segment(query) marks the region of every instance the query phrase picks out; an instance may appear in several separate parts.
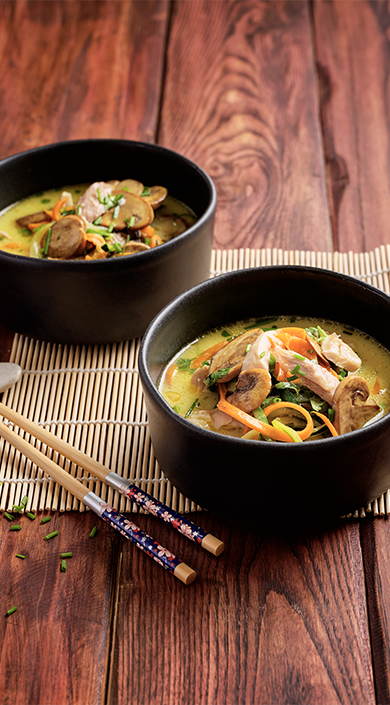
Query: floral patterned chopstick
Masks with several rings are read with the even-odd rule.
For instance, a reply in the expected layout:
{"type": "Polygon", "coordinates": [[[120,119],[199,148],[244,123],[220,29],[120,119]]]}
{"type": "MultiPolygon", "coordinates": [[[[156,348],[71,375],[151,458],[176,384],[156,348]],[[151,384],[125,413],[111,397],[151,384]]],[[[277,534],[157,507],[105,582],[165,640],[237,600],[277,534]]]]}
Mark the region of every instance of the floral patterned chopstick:
{"type": "Polygon", "coordinates": [[[225,550],[223,542],[159,501],[135,485],[73,447],[69,444],[8,407],[0,402],[0,414],[59,452],[89,472],[100,480],[106,483],[154,515],[170,525],[188,538],[199,544],[214,555],[218,556],[225,550]]]}
{"type": "Polygon", "coordinates": [[[131,540],[134,544],[185,584],[190,584],[196,577],[196,572],[121,514],[107,504],[78,480],[59,466],[20,436],[7,427],[4,423],[0,422],[0,435],[22,453],[43,470],[54,480],[80,500],[125,537],[131,540]]]}

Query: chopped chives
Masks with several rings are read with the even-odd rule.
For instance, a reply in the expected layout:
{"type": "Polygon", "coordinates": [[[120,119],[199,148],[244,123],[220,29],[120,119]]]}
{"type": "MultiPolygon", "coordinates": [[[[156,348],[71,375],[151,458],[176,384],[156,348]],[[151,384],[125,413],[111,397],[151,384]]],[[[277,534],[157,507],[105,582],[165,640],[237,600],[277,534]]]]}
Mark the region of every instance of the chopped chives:
{"type": "Polygon", "coordinates": [[[15,517],[9,513],[8,512],[4,512],[4,513],[5,519],[6,517],[9,521],[13,521],[15,517]]]}
{"type": "Polygon", "coordinates": [[[67,568],[67,561],[64,559],[62,559],[60,568],[61,572],[66,572],[67,568]]]}
{"type": "Polygon", "coordinates": [[[61,553],[61,558],[68,558],[73,557],[73,553],[71,552],[63,552],[65,553],[61,553]]]}
{"type": "Polygon", "coordinates": [[[31,512],[27,512],[26,514],[29,519],[31,520],[35,520],[36,516],[32,513],[31,512]]]}
{"type": "Polygon", "coordinates": [[[25,555],[20,554],[16,554],[16,558],[17,557],[21,559],[25,559],[25,555]]]}
{"type": "Polygon", "coordinates": [[[13,606],[13,607],[9,609],[6,613],[6,616],[10,616],[12,614],[17,611],[17,607],[15,606],[13,606]]]}
{"type": "Polygon", "coordinates": [[[100,216],[94,220],[93,223],[94,225],[98,225],[100,224],[102,220],[102,216],[100,216]]]}
{"type": "Polygon", "coordinates": [[[91,531],[89,535],[89,538],[93,538],[95,535],[97,531],[97,527],[95,526],[94,526],[91,531]]]}
{"type": "Polygon", "coordinates": [[[23,506],[15,505],[14,506],[13,504],[12,509],[15,513],[19,513],[23,508],[23,506]]]}
{"type": "Polygon", "coordinates": [[[49,228],[47,234],[44,250],[44,255],[47,256],[50,240],[51,232],[51,228],[49,228]]]}
{"type": "Polygon", "coordinates": [[[42,518],[40,524],[45,524],[49,522],[50,520],[51,522],[51,517],[49,516],[42,518]]]}
{"type": "Polygon", "coordinates": [[[112,220],[108,228],[108,233],[112,233],[112,232],[114,228],[114,223],[112,220]]]}
{"type": "Polygon", "coordinates": [[[28,500],[28,496],[24,496],[21,501],[22,508],[23,506],[24,508],[27,504],[28,500]]]}
{"type": "Polygon", "coordinates": [[[21,530],[21,525],[17,524],[13,524],[15,525],[11,525],[10,530],[13,531],[17,531],[21,530]]]}
{"type": "Polygon", "coordinates": [[[58,535],[59,532],[57,531],[55,531],[50,533],[44,537],[44,540],[49,540],[53,538],[58,535]]]}

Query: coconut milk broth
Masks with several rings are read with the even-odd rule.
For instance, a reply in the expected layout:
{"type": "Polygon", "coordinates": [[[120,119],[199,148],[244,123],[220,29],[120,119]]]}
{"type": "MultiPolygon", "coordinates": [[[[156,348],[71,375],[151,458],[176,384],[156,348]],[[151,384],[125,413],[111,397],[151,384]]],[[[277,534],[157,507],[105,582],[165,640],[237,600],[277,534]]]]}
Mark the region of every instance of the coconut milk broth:
{"type": "MultiPolygon", "coordinates": [[[[46,210],[51,210],[60,197],[63,191],[71,193],[75,204],[90,184],[79,184],[39,192],[9,206],[0,213],[0,249],[13,254],[29,256],[30,252],[30,246],[33,234],[28,228],[20,228],[15,221],[30,214],[46,210]],[[12,245],[12,249],[8,246],[10,242],[18,246],[12,245]]],[[[196,221],[196,217],[192,210],[184,204],[168,194],[162,205],[156,210],[155,215],[162,216],[175,215],[184,217],[185,226],[189,227],[196,221]]],[[[159,234],[158,216],[153,223],[156,234],[159,234]]],[[[179,227],[177,235],[184,229],[179,227]]]]}
{"type": "MultiPolygon", "coordinates": [[[[369,336],[360,331],[338,323],[322,319],[317,319],[285,316],[271,319],[266,324],[264,319],[257,325],[265,330],[292,327],[300,327],[304,328],[320,326],[328,333],[336,332],[358,354],[362,361],[361,367],[356,373],[367,380],[372,398],[376,401],[382,410],[375,419],[389,412],[390,406],[390,352],[369,336]],[[373,388],[378,375],[380,390],[378,394],[373,394],[373,388]]],[[[173,363],[183,360],[189,360],[193,359],[215,344],[230,337],[244,332],[250,326],[255,327],[255,319],[251,319],[224,326],[209,332],[194,341],[182,350],[172,359],[163,372],[158,385],[159,391],[174,410],[184,417],[197,398],[196,409],[213,409],[218,401],[218,394],[208,389],[204,393],[190,384],[191,375],[194,370],[188,371],[177,369],[172,378],[171,384],[167,384],[167,372],[173,363]]],[[[240,432],[221,428],[220,432],[229,435],[240,436],[240,432]]],[[[206,428],[210,427],[205,423],[206,428]]]]}

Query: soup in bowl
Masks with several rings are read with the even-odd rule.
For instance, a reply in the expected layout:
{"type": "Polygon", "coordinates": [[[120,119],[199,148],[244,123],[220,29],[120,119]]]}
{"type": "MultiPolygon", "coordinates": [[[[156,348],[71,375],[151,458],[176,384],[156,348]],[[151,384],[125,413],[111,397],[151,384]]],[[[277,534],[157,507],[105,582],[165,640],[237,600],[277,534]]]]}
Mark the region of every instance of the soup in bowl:
{"type": "Polygon", "coordinates": [[[166,307],[151,323],[142,341],[139,363],[154,451],[163,471],[183,494],[205,508],[259,522],[286,520],[290,522],[328,520],[352,512],[378,496],[390,486],[390,422],[388,393],[390,381],[390,333],[383,323],[390,314],[390,297],[371,286],[352,277],[310,267],[274,266],[229,273],[194,287],[166,307]]]}

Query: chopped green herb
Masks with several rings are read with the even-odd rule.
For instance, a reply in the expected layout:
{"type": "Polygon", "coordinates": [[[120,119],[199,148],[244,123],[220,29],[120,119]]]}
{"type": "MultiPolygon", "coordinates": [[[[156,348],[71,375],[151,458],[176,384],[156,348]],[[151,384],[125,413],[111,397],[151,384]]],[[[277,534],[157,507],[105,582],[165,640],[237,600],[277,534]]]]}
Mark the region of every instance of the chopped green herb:
{"type": "Polygon", "coordinates": [[[130,216],[132,217],[128,217],[125,221],[125,225],[126,224],[128,228],[132,228],[134,226],[135,222],[135,216],[130,216]]]}
{"type": "Polygon", "coordinates": [[[260,359],[264,357],[266,353],[265,349],[264,351],[262,351],[260,355],[260,359]]]}
{"type": "Polygon", "coordinates": [[[54,531],[44,537],[44,540],[49,540],[57,536],[59,532],[58,531],[54,531]]]}
{"type": "Polygon", "coordinates": [[[45,198],[41,200],[41,203],[45,204],[46,203],[50,203],[50,199],[49,198],[45,198]]]}
{"type": "Polygon", "coordinates": [[[306,359],[303,355],[301,355],[298,353],[294,353],[294,358],[303,361],[306,359]]]}
{"type": "Polygon", "coordinates": [[[310,403],[313,410],[316,411],[320,412],[323,406],[324,402],[324,401],[318,398],[316,398],[312,397],[311,399],[310,397],[310,403]]]}
{"type": "Polygon", "coordinates": [[[40,524],[45,524],[51,521],[51,517],[49,516],[42,518],[40,524]]]}
{"type": "Polygon", "coordinates": [[[44,255],[47,256],[50,241],[51,233],[52,228],[49,228],[47,232],[47,233],[44,250],[44,255]]]}
{"type": "Polygon", "coordinates": [[[108,228],[108,232],[111,233],[113,232],[114,227],[114,223],[112,220],[108,228]]]}
{"type": "Polygon", "coordinates": [[[11,615],[12,614],[17,611],[17,607],[15,606],[13,606],[13,607],[9,609],[6,613],[6,615],[7,617],[11,615]]]}
{"type": "Polygon", "coordinates": [[[247,354],[251,348],[252,346],[252,344],[248,344],[245,350],[245,354],[247,354]]]}
{"type": "Polygon", "coordinates": [[[294,376],[287,377],[287,381],[292,382],[298,379],[298,377],[294,375],[294,376]]]}
{"type": "Polygon", "coordinates": [[[25,555],[20,554],[16,554],[15,558],[16,557],[17,557],[21,559],[25,559],[25,555]]]}
{"type": "Polygon", "coordinates": [[[144,197],[150,195],[150,189],[147,187],[145,187],[142,192],[141,195],[141,197],[144,197]]]}
{"type": "Polygon", "coordinates": [[[180,414],[180,410],[178,406],[179,405],[175,405],[172,407],[175,412],[179,414],[180,414]]]}
{"type": "Polygon", "coordinates": [[[334,422],[335,414],[335,410],[332,408],[328,408],[328,416],[329,420],[333,423],[334,422]]]}
{"type": "Polygon", "coordinates": [[[97,531],[97,527],[95,526],[94,526],[91,531],[89,535],[89,538],[93,538],[95,535],[97,531]]]}
{"type": "Polygon", "coordinates": [[[292,375],[299,373],[300,369],[300,365],[298,364],[291,370],[291,374],[294,374],[292,375]]]}
{"type": "Polygon", "coordinates": [[[212,386],[227,374],[229,373],[231,368],[229,367],[225,367],[227,368],[222,368],[218,370],[217,370],[206,377],[205,382],[206,386],[210,387],[212,386]]]}
{"type": "Polygon", "coordinates": [[[198,401],[198,398],[194,400],[194,401],[189,408],[185,415],[185,419],[186,418],[190,416],[198,401]]]}
{"type": "Polygon", "coordinates": [[[269,370],[272,374],[275,370],[275,367],[276,361],[275,357],[271,352],[270,356],[269,365],[269,370]]]}
{"type": "Polygon", "coordinates": [[[269,424],[268,418],[267,417],[264,412],[261,406],[258,407],[258,408],[253,411],[253,416],[258,420],[263,422],[264,423],[269,424]]]}
{"type": "Polygon", "coordinates": [[[78,207],[77,205],[77,209],[76,211],[77,215],[81,215],[81,209],[82,211],[80,204],[78,207]]]}
{"type": "Polygon", "coordinates": [[[67,562],[64,558],[63,560],[62,558],[60,568],[61,572],[66,572],[67,568],[67,562]]]}
{"type": "Polygon", "coordinates": [[[290,322],[293,323],[296,321],[296,317],[295,316],[291,316],[293,317],[290,317],[290,322]]]}
{"type": "Polygon", "coordinates": [[[9,521],[13,521],[15,518],[14,516],[7,512],[4,512],[4,513],[5,519],[6,517],[9,521]]]}
{"type": "Polygon", "coordinates": [[[192,359],[183,358],[179,358],[176,362],[176,366],[178,370],[185,371],[190,371],[190,365],[192,361],[192,359]]]}
{"type": "Polygon", "coordinates": [[[68,558],[73,557],[73,553],[71,552],[63,552],[65,553],[61,553],[61,558],[68,558]]]}
{"type": "Polygon", "coordinates": [[[102,220],[102,216],[99,216],[98,218],[93,221],[93,225],[98,225],[100,224],[102,220]]]}
{"type": "Polygon", "coordinates": [[[118,217],[120,209],[120,205],[118,204],[117,204],[114,209],[112,216],[113,220],[116,220],[118,217]]]}
{"type": "Polygon", "coordinates": [[[14,524],[10,526],[10,530],[13,531],[20,531],[21,529],[21,525],[17,524],[14,524]]]}
{"type": "Polygon", "coordinates": [[[344,369],[340,369],[338,373],[338,376],[340,380],[344,379],[348,374],[348,372],[344,369]]]}
{"type": "Polygon", "coordinates": [[[230,337],[231,334],[226,330],[223,330],[221,333],[222,336],[227,338],[230,337]]]}
{"type": "Polygon", "coordinates": [[[28,496],[24,496],[21,501],[21,504],[24,508],[27,505],[28,501],[28,496]]]}
{"type": "Polygon", "coordinates": [[[14,505],[13,504],[12,509],[15,513],[19,513],[23,508],[22,506],[18,505],[14,505]]]}
{"type": "Polygon", "coordinates": [[[273,396],[269,397],[267,397],[262,403],[262,408],[264,408],[269,405],[274,403],[278,403],[282,401],[281,397],[273,396]]]}
{"type": "Polygon", "coordinates": [[[34,519],[35,521],[36,516],[32,513],[31,512],[27,512],[26,514],[29,519],[33,521],[34,519]]]}

